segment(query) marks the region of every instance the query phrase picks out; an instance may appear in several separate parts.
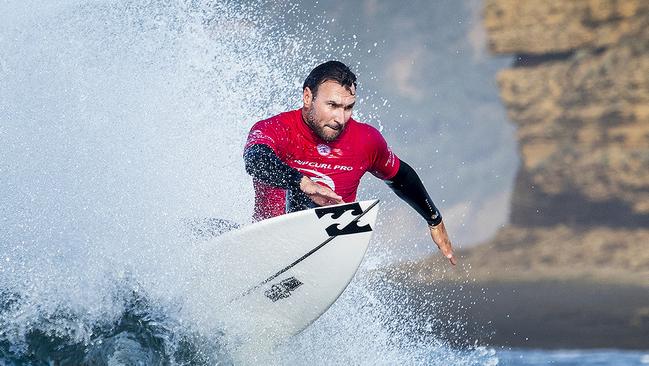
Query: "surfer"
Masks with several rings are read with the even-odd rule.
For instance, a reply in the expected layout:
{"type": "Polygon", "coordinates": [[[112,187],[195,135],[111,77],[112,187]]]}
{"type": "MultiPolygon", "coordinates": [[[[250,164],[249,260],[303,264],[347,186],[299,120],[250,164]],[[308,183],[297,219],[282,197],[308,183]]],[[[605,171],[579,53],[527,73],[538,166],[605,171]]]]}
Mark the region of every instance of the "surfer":
{"type": "Polygon", "coordinates": [[[361,123],[351,118],[356,99],[356,76],[346,65],[338,61],[329,61],[314,67],[303,83],[303,108],[285,112],[258,122],[251,128],[244,150],[245,169],[253,178],[255,193],[254,219],[259,220],[309,208],[355,201],[357,189],[363,174],[368,171],[386,182],[395,193],[417,211],[428,223],[431,237],[451,264],[456,264],[451,243],[440,213],[429,196],[421,180],[414,169],[394,154],[378,130],[367,124],[361,123]]]}

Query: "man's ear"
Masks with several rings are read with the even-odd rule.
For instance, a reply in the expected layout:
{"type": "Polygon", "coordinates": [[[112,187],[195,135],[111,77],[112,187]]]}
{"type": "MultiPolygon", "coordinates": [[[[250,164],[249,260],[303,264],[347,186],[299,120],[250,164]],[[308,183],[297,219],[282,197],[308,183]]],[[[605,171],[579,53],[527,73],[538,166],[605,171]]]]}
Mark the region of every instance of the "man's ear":
{"type": "Polygon", "coordinates": [[[313,101],[313,96],[311,91],[309,87],[307,87],[303,89],[303,103],[306,108],[310,108],[313,101]]]}

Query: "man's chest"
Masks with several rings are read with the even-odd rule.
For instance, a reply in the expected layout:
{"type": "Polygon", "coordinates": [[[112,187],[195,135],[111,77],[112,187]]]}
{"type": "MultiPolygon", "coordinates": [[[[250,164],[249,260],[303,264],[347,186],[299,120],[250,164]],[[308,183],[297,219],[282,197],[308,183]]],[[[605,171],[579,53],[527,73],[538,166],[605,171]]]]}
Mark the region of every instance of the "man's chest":
{"type": "Polygon", "coordinates": [[[320,143],[322,144],[303,144],[291,146],[287,151],[283,159],[288,165],[300,171],[304,174],[312,178],[316,178],[331,187],[333,182],[334,187],[342,188],[343,186],[350,187],[355,187],[364,173],[368,170],[369,164],[369,160],[366,153],[357,146],[339,146],[320,143]]]}

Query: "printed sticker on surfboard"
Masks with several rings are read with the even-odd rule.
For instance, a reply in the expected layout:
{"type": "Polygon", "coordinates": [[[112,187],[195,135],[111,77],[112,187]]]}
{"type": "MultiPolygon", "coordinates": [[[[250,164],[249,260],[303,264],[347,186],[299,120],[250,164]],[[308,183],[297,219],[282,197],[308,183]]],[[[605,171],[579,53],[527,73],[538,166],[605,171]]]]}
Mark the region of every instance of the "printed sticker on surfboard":
{"type": "Polygon", "coordinates": [[[303,330],[327,310],[340,295],[352,279],[360,264],[367,249],[376,222],[379,200],[364,201],[324,207],[279,216],[222,234],[206,243],[211,264],[210,277],[218,282],[219,305],[217,311],[221,314],[227,314],[222,321],[227,330],[249,340],[264,339],[277,343],[303,330]]]}

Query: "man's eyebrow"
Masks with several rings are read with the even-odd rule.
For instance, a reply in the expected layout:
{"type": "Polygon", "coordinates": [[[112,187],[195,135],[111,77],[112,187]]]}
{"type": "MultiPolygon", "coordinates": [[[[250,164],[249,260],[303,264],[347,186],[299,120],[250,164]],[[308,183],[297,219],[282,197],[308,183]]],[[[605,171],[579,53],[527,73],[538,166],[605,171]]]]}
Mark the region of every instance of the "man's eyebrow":
{"type": "Polygon", "coordinates": [[[352,103],[348,105],[344,105],[340,103],[338,103],[332,100],[328,100],[330,101],[326,102],[336,108],[342,107],[345,108],[353,108],[356,102],[355,101],[352,103]]]}

